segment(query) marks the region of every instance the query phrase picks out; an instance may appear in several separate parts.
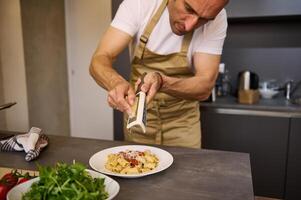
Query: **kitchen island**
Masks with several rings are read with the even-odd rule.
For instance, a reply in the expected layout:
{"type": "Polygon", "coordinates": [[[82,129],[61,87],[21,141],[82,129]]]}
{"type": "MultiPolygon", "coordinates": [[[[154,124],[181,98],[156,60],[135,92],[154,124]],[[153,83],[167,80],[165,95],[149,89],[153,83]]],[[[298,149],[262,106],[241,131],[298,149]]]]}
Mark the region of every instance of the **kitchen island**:
{"type": "MultiPolygon", "coordinates": [[[[204,200],[208,199],[239,200],[254,200],[249,154],[221,151],[195,149],[174,147],[156,146],[171,153],[174,158],[174,162],[168,169],[156,174],[139,178],[129,179],[113,177],[120,185],[120,190],[116,198],[121,200],[150,199],[162,199],[185,200],[200,199],[204,200]]],[[[55,163],[64,161],[70,164],[74,160],[85,164],[90,168],[88,163],[91,156],[95,153],[104,149],[116,146],[131,144],[125,142],[78,138],[55,136],[49,136],[50,142],[47,148],[43,150],[38,159],[33,162],[26,162],[24,158],[25,156],[24,152],[0,152],[0,167],[5,167],[21,169],[36,170],[36,163],[53,166],[55,163]]],[[[0,132],[0,137],[2,137],[9,132],[0,132]]]]}

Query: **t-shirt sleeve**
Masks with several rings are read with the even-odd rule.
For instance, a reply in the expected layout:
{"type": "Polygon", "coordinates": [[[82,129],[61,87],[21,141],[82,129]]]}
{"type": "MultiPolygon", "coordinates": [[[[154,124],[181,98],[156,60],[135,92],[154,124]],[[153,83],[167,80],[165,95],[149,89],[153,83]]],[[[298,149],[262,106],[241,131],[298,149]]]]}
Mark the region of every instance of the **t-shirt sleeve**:
{"type": "Polygon", "coordinates": [[[111,21],[111,26],[112,26],[127,33],[132,36],[134,36],[138,31],[141,22],[140,17],[140,0],[124,0],[120,5],[112,22],[111,21]]]}
{"type": "Polygon", "coordinates": [[[195,52],[200,52],[212,54],[221,55],[222,53],[223,46],[226,35],[227,27],[228,26],[227,21],[227,17],[225,9],[223,9],[217,16],[215,19],[208,24],[205,25],[202,36],[199,43],[195,48],[195,52]]]}

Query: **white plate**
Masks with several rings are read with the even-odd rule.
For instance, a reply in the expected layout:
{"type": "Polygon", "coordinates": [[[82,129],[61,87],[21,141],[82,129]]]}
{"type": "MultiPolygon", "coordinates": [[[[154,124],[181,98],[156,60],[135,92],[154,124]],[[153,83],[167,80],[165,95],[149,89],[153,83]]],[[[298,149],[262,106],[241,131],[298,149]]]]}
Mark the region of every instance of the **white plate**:
{"type": "Polygon", "coordinates": [[[143,145],[124,145],[126,146],[121,146],[105,149],[96,153],[90,158],[89,163],[91,167],[95,170],[105,174],[127,178],[136,178],[148,175],[157,173],[166,169],[173,163],[173,156],[168,152],[159,148],[143,145]],[[141,151],[150,150],[150,151],[153,155],[154,154],[158,157],[159,161],[158,166],[154,169],[150,171],[138,174],[121,174],[112,172],[105,168],[105,163],[107,162],[107,158],[109,154],[115,154],[127,150],[141,151]]]}
{"type": "MultiPolygon", "coordinates": [[[[120,189],[120,187],[118,183],[116,181],[109,177],[98,172],[92,170],[86,169],[90,174],[93,178],[105,178],[105,186],[107,193],[108,191],[109,196],[107,200],[110,200],[114,198],[118,193],[120,189]]],[[[7,195],[7,200],[20,200],[22,199],[22,195],[28,191],[33,183],[38,181],[40,177],[36,177],[38,178],[35,178],[26,182],[20,184],[16,186],[9,191],[7,195]]]]}

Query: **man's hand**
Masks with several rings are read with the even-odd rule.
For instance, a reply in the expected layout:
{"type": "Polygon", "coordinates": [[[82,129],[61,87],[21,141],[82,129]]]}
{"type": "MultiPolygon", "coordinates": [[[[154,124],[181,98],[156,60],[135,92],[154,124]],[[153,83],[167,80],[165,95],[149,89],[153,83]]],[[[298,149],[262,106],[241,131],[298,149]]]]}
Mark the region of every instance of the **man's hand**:
{"type": "MultiPolygon", "coordinates": [[[[141,87],[141,91],[145,92],[147,95],[147,103],[148,103],[153,99],[155,95],[161,88],[163,84],[163,82],[162,75],[157,72],[151,72],[147,74],[146,75],[144,78],[144,83],[141,87]]],[[[137,88],[141,81],[140,77],[135,84],[136,89],[137,88]]]]}
{"type": "Polygon", "coordinates": [[[134,103],[135,99],[135,93],[133,89],[129,83],[125,81],[123,81],[116,84],[116,85],[113,89],[108,92],[108,98],[107,100],[109,105],[113,108],[118,110],[122,112],[127,112],[128,115],[131,115],[132,109],[131,111],[131,107],[134,103]]]}
{"type": "Polygon", "coordinates": [[[108,30],[104,34],[93,56],[89,70],[91,75],[94,79],[100,86],[108,91],[107,101],[110,106],[123,112],[128,112],[126,113],[131,114],[131,105],[133,105],[135,97],[135,94],[133,89],[127,81],[119,74],[114,70],[112,65],[117,56],[126,48],[132,39],[132,36],[120,30],[110,26],[108,30]]]}

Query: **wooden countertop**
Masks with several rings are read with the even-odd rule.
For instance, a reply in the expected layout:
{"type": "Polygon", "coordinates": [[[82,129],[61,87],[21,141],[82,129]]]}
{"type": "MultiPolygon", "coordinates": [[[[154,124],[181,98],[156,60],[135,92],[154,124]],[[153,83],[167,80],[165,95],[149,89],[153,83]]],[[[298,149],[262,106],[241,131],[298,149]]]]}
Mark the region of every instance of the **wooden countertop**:
{"type": "MultiPolygon", "coordinates": [[[[181,148],[160,146],[158,147],[164,149],[172,154],[174,158],[174,162],[171,167],[166,170],[156,174],[140,178],[129,179],[113,177],[120,185],[120,191],[116,199],[125,200],[146,199],[144,200],[153,199],[171,199],[176,200],[191,199],[200,199],[204,200],[208,199],[239,200],[254,200],[249,154],[230,152],[199,149],[181,148]]],[[[38,159],[32,162],[26,162],[24,152],[0,152],[0,167],[14,168],[32,170],[36,170],[36,163],[53,166],[57,162],[62,161],[70,163],[74,160],[88,165],[89,158],[95,153],[106,148],[122,145],[129,144],[124,142],[116,141],[110,141],[91,139],[76,138],[56,136],[49,136],[50,140],[49,146],[43,150],[38,159]]],[[[0,137],[5,135],[4,132],[0,132],[0,137]]]]}

